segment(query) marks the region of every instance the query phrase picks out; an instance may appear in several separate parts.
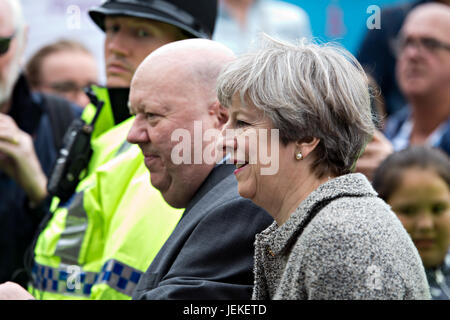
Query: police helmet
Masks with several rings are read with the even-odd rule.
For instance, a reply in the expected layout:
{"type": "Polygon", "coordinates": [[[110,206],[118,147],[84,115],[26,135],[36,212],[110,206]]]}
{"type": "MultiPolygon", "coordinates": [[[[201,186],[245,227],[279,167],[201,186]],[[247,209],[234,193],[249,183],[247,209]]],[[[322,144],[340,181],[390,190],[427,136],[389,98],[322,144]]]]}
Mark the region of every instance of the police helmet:
{"type": "Polygon", "coordinates": [[[154,20],[170,24],[179,28],[192,37],[201,38],[211,38],[213,33],[217,14],[217,0],[121,0],[106,0],[100,6],[89,9],[89,14],[92,20],[104,31],[104,19],[107,15],[130,16],[154,20]]]}

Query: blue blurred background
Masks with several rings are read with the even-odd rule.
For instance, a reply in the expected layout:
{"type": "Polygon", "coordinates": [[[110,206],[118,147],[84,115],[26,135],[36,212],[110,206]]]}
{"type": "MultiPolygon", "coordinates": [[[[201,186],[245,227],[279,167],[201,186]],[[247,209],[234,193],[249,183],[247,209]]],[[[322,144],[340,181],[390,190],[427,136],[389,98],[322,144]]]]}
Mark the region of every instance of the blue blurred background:
{"type": "MultiPolygon", "coordinates": [[[[20,0],[24,10],[24,14],[29,27],[29,33],[27,47],[25,53],[25,61],[40,47],[61,38],[72,38],[84,43],[95,55],[100,66],[104,66],[103,48],[104,35],[94,24],[88,16],[87,11],[90,7],[98,5],[104,0],[20,0]],[[78,27],[69,26],[73,16],[73,7],[78,8],[80,16],[78,27]]],[[[283,0],[301,6],[309,15],[313,36],[323,41],[329,41],[334,40],[340,43],[355,55],[363,36],[367,32],[366,21],[372,14],[367,12],[367,8],[372,5],[377,5],[381,8],[402,3],[414,1],[411,0],[290,0],[283,0]]],[[[101,83],[105,82],[104,68],[100,68],[101,74],[101,83]]],[[[383,27],[383,20],[380,25],[383,27]]]]}
{"type": "MultiPolygon", "coordinates": [[[[362,39],[367,30],[366,21],[372,14],[366,12],[368,7],[375,4],[381,8],[389,6],[412,1],[413,0],[316,0],[312,1],[300,0],[284,0],[297,5],[304,9],[309,15],[313,36],[323,41],[329,41],[334,40],[340,43],[351,52],[355,54],[362,39]]],[[[383,27],[383,21],[381,21],[381,27],[383,27]]]]}

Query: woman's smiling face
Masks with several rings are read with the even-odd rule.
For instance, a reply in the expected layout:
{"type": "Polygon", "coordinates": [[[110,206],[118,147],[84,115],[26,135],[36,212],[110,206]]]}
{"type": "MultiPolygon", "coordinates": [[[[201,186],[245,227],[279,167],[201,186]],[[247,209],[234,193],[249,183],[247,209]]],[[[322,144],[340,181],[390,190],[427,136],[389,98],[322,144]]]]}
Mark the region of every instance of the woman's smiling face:
{"type": "Polygon", "coordinates": [[[231,161],[236,165],[236,169],[234,173],[238,182],[238,191],[241,196],[250,199],[255,203],[259,205],[263,204],[269,199],[274,198],[273,187],[283,185],[281,178],[288,167],[283,165],[287,159],[292,160],[294,153],[292,143],[285,146],[279,143],[278,130],[274,128],[272,122],[263,112],[250,103],[243,106],[239,94],[235,94],[232,100],[232,104],[229,110],[229,119],[223,131],[224,141],[224,147],[227,153],[231,154],[231,161]],[[269,172],[268,168],[277,168],[269,172]]]}

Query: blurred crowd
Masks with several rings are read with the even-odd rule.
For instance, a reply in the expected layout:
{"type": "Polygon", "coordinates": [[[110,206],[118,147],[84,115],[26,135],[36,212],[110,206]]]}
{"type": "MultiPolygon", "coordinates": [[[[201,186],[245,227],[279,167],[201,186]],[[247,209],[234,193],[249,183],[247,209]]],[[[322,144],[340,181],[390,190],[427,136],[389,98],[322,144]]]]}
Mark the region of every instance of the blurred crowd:
{"type": "Polygon", "coordinates": [[[177,0],[108,0],[89,10],[89,17],[105,33],[104,66],[98,65],[93,54],[80,42],[68,37],[43,46],[22,64],[29,29],[18,0],[0,0],[0,299],[450,299],[450,32],[450,0],[414,1],[381,8],[381,28],[367,30],[355,56],[335,45],[315,44],[307,10],[280,0],[205,0],[192,2],[177,0]],[[260,140],[261,130],[279,129],[264,140],[269,148],[279,147],[278,171],[271,175],[260,174],[268,162],[250,162],[252,137],[260,140]],[[195,135],[191,141],[173,139],[174,132],[184,131],[195,135]],[[211,143],[196,140],[195,134],[209,132],[215,132],[211,143]],[[201,156],[212,152],[215,163],[197,162],[197,149],[201,156]],[[172,161],[181,152],[195,163],[172,161]],[[106,85],[99,85],[99,73],[105,69],[106,85]],[[226,135],[227,130],[237,130],[234,136],[226,135]]]}

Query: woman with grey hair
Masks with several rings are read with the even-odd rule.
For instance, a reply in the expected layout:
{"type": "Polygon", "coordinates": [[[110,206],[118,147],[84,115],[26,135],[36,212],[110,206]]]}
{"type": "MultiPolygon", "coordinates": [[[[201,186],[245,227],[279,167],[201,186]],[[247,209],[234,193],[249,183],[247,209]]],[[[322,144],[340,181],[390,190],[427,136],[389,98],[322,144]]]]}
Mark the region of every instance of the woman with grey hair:
{"type": "Polygon", "coordinates": [[[364,175],[352,172],[355,162],[374,132],[370,109],[370,99],[366,75],[354,57],[344,49],[330,45],[319,45],[304,42],[298,45],[283,43],[266,36],[261,49],[239,57],[224,69],[218,81],[218,95],[220,103],[230,109],[230,117],[223,135],[223,149],[230,154],[230,160],[237,165],[235,172],[240,195],[249,199],[269,212],[276,221],[255,238],[255,281],[253,299],[429,299],[428,285],[420,257],[409,236],[387,204],[379,198],[364,175]],[[271,165],[263,155],[270,155],[271,162],[277,161],[276,170],[264,171],[271,165]]]}

